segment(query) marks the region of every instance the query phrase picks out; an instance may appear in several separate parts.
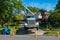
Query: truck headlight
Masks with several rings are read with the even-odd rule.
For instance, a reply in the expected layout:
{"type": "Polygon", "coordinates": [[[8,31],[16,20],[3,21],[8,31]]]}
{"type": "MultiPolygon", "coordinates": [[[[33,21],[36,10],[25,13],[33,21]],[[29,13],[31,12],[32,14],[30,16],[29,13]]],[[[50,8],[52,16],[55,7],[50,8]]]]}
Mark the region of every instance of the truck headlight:
{"type": "Polygon", "coordinates": [[[42,17],[43,16],[39,15],[38,18],[42,19],[42,17]]]}
{"type": "Polygon", "coordinates": [[[24,24],[27,25],[27,23],[24,24]]]}
{"type": "Polygon", "coordinates": [[[36,25],[39,25],[39,22],[36,22],[36,25]]]}

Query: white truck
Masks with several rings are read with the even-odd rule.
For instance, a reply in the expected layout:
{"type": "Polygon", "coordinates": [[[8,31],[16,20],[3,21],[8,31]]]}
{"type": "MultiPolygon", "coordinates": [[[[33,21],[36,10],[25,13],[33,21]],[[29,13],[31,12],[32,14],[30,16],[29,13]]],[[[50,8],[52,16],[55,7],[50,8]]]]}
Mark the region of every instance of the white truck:
{"type": "Polygon", "coordinates": [[[39,22],[37,22],[35,16],[33,15],[29,16],[26,16],[26,22],[24,26],[25,31],[26,30],[32,28],[36,28],[38,31],[39,26],[39,22]]]}
{"type": "MultiPolygon", "coordinates": [[[[36,28],[38,31],[39,26],[39,22],[37,21],[36,20],[39,14],[37,16],[32,13],[28,8],[24,6],[27,11],[27,13],[25,10],[25,14],[24,19],[25,17],[24,29],[27,30],[31,28],[36,28]]],[[[39,16],[41,19],[42,17],[41,15],[41,17],[39,16]]]]}

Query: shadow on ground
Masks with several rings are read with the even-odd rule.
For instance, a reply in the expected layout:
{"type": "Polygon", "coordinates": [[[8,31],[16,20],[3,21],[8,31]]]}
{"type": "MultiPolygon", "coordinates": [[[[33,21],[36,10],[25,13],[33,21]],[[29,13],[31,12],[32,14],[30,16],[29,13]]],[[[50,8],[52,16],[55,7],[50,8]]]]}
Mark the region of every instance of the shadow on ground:
{"type": "Polygon", "coordinates": [[[31,34],[35,33],[30,30],[24,30],[23,26],[22,29],[21,27],[18,31],[17,29],[16,35],[23,35],[31,34]]]}

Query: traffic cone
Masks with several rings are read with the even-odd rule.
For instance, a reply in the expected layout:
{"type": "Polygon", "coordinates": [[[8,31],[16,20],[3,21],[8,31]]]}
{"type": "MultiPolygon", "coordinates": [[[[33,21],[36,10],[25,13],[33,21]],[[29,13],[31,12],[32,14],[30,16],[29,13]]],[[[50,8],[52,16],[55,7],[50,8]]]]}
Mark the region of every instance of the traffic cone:
{"type": "Polygon", "coordinates": [[[15,31],[12,32],[12,37],[16,36],[15,35],[15,31]]]}
{"type": "Polygon", "coordinates": [[[37,31],[34,33],[34,37],[37,37],[38,35],[37,31]]]}
{"type": "Polygon", "coordinates": [[[59,38],[59,32],[57,32],[56,35],[57,38],[59,38]]]}

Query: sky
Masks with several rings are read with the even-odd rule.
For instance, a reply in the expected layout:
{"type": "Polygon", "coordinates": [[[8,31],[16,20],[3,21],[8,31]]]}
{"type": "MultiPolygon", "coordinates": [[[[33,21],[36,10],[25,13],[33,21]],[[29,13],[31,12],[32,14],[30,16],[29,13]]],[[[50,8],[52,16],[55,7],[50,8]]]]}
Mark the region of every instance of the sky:
{"type": "Polygon", "coordinates": [[[55,9],[57,2],[58,4],[58,0],[22,0],[22,1],[25,6],[29,6],[36,7],[40,9],[44,9],[49,11],[50,10],[54,10],[54,7],[55,9]]]}

